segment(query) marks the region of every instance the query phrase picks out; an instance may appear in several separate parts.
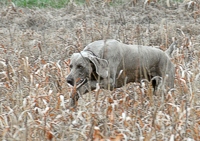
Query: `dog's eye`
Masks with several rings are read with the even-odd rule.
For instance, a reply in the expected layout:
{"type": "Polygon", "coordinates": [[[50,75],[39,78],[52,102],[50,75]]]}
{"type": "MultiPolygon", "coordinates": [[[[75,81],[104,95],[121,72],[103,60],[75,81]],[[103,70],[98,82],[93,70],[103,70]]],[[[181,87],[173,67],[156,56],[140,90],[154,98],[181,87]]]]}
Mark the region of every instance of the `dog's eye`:
{"type": "Polygon", "coordinates": [[[74,66],[70,65],[70,67],[69,65],[70,69],[74,66]]]}
{"type": "Polygon", "coordinates": [[[77,66],[78,69],[82,69],[84,67],[80,65],[77,66]]]}

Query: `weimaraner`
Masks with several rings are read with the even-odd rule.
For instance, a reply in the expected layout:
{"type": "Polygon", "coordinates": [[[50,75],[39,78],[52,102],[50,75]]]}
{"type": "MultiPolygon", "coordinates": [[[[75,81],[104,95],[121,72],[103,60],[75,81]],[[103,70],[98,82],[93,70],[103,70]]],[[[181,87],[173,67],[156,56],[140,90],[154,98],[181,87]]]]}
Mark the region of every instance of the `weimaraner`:
{"type": "Polygon", "coordinates": [[[72,98],[71,105],[74,105],[78,99],[80,94],[84,94],[90,90],[96,89],[97,82],[101,88],[110,89],[121,87],[130,82],[139,82],[143,79],[147,79],[152,82],[152,85],[155,91],[157,84],[158,86],[156,79],[151,79],[157,76],[161,76],[162,80],[166,80],[165,85],[169,88],[174,88],[174,78],[175,70],[174,66],[170,60],[169,55],[171,55],[166,53],[171,52],[171,48],[165,52],[161,50],[154,47],[137,45],[129,45],[125,44],[113,39],[107,40],[101,40],[93,42],[86,46],[83,51],[79,53],[75,53],[71,56],[70,63],[70,67],[71,71],[67,77],[67,83],[75,87],[76,87],[77,93],[70,98],[72,98]]]}

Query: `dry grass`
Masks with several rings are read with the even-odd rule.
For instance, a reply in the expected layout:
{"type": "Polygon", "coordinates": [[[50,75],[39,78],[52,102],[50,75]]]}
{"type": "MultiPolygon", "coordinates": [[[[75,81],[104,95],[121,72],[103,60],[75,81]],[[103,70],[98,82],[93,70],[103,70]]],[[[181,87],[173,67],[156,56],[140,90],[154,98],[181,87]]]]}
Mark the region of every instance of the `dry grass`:
{"type": "Polygon", "coordinates": [[[171,3],[172,7],[167,9],[159,3],[147,3],[144,10],[144,3],[136,1],[119,6],[110,6],[106,4],[106,1],[97,3],[90,2],[88,5],[79,6],[71,4],[67,7],[59,10],[51,9],[36,9],[19,8],[12,6],[7,7],[5,6],[0,8],[0,68],[0,140],[95,140],[95,141],[108,139],[112,141],[127,140],[141,140],[145,141],[154,140],[200,140],[200,71],[199,64],[200,19],[198,19],[199,1],[194,1],[196,5],[189,5],[189,9],[185,9],[185,5],[191,4],[187,1],[178,5],[171,3]],[[164,96],[160,90],[156,95],[152,95],[151,88],[147,83],[131,83],[121,88],[111,91],[100,89],[85,95],[80,98],[77,109],[73,109],[69,107],[69,96],[72,90],[66,85],[65,78],[69,71],[67,60],[72,52],[76,52],[83,49],[83,47],[94,40],[112,38],[119,39],[128,44],[138,44],[159,46],[163,49],[166,49],[172,41],[173,36],[178,40],[178,48],[173,54],[172,60],[176,66],[176,75],[175,90],[169,90],[164,96]],[[196,13],[196,17],[192,16],[196,13]]]}

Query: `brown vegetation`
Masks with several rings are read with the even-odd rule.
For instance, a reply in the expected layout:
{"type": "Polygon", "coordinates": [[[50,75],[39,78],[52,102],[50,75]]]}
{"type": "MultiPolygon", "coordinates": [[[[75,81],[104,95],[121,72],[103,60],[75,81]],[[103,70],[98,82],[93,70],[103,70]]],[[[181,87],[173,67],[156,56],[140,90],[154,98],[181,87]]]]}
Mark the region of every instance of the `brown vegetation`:
{"type": "Polygon", "coordinates": [[[88,140],[103,141],[107,139],[112,141],[129,140],[141,140],[145,141],[154,140],[200,140],[200,70],[199,66],[200,36],[199,2],[190,0],[183,3],[170,3],[170,8],[168,4],[147,0],[146,3],[134,0],[124,4],[111,6],[105,1],[95,3],[89,0],[87,5],[83,5],[79,6],[72,3],[65,8],[61,9],[37,9],[19,8],[12,5],[8,7],[1,7],[0,12],[0,126],[0,140],[88,140]],[[178,48],[173,54],[172,60],[176,66],[176,76],[175,89],[168,90],[167,94],[163,94],[161,88],[157,95],[152,95],[151,87],[148,82],[142,83],[131,83],[121,88],[111,91],[99,89],[81,97],[76,109],[69,108],[69,96],[72,91],[66,83],[65,78],[69,71],[67,60],[73,52],[77,52],[83,49],[85,45],[96,40],[110,38],[118,39],[127,44],[132,44],[153,45],[165,49],[172,43],[172,39],[176,38],[178,42],[178,48]]]}

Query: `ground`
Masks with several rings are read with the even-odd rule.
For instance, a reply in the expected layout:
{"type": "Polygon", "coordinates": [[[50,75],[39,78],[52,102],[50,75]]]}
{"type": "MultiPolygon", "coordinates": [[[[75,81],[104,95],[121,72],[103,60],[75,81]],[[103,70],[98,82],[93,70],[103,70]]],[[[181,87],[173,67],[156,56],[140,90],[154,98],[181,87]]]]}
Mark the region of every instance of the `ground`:
{"type": "Polygon", "coordinates": [[[195,1],[187,0],[184,2],[171,2],[170,5],[165,3],[149,1],[144,2],[130,1],[113,4],[105,1],[99,2],[92,2],[84,4],[69,3],[66,7],[61,9],[45,8],[21,8],[11,4],[8,6],[1,6],[0,11],[0,102],[0,140],[7,140],[103,140],[107,139],[112,141],[127,140],[142,140],[146,141],[153,140],[200,140],[200,86],[199,79],[200,71],[199,67],[200,35],[200,1],[195,1]],[[69,107],[70,99],[71,89],[66,83],[65,77],[69,72],[68,60],[71,54],[80,51],[89,43],[101,39],[116,39],[128,44],[139,44],[143,45],[156,46],[165,51],[175,39],[177,42],[177,48],[172,55],[171,61],[176,65],[175,89],[166,89],[165,93],[160,89],[156,95],[152,95],[151,87],[147,83],[143,84],[137,83],[131,83],[121,88],[111,91],[100,89],[89,93],[81,97],[76,108],[69,107]]]}

